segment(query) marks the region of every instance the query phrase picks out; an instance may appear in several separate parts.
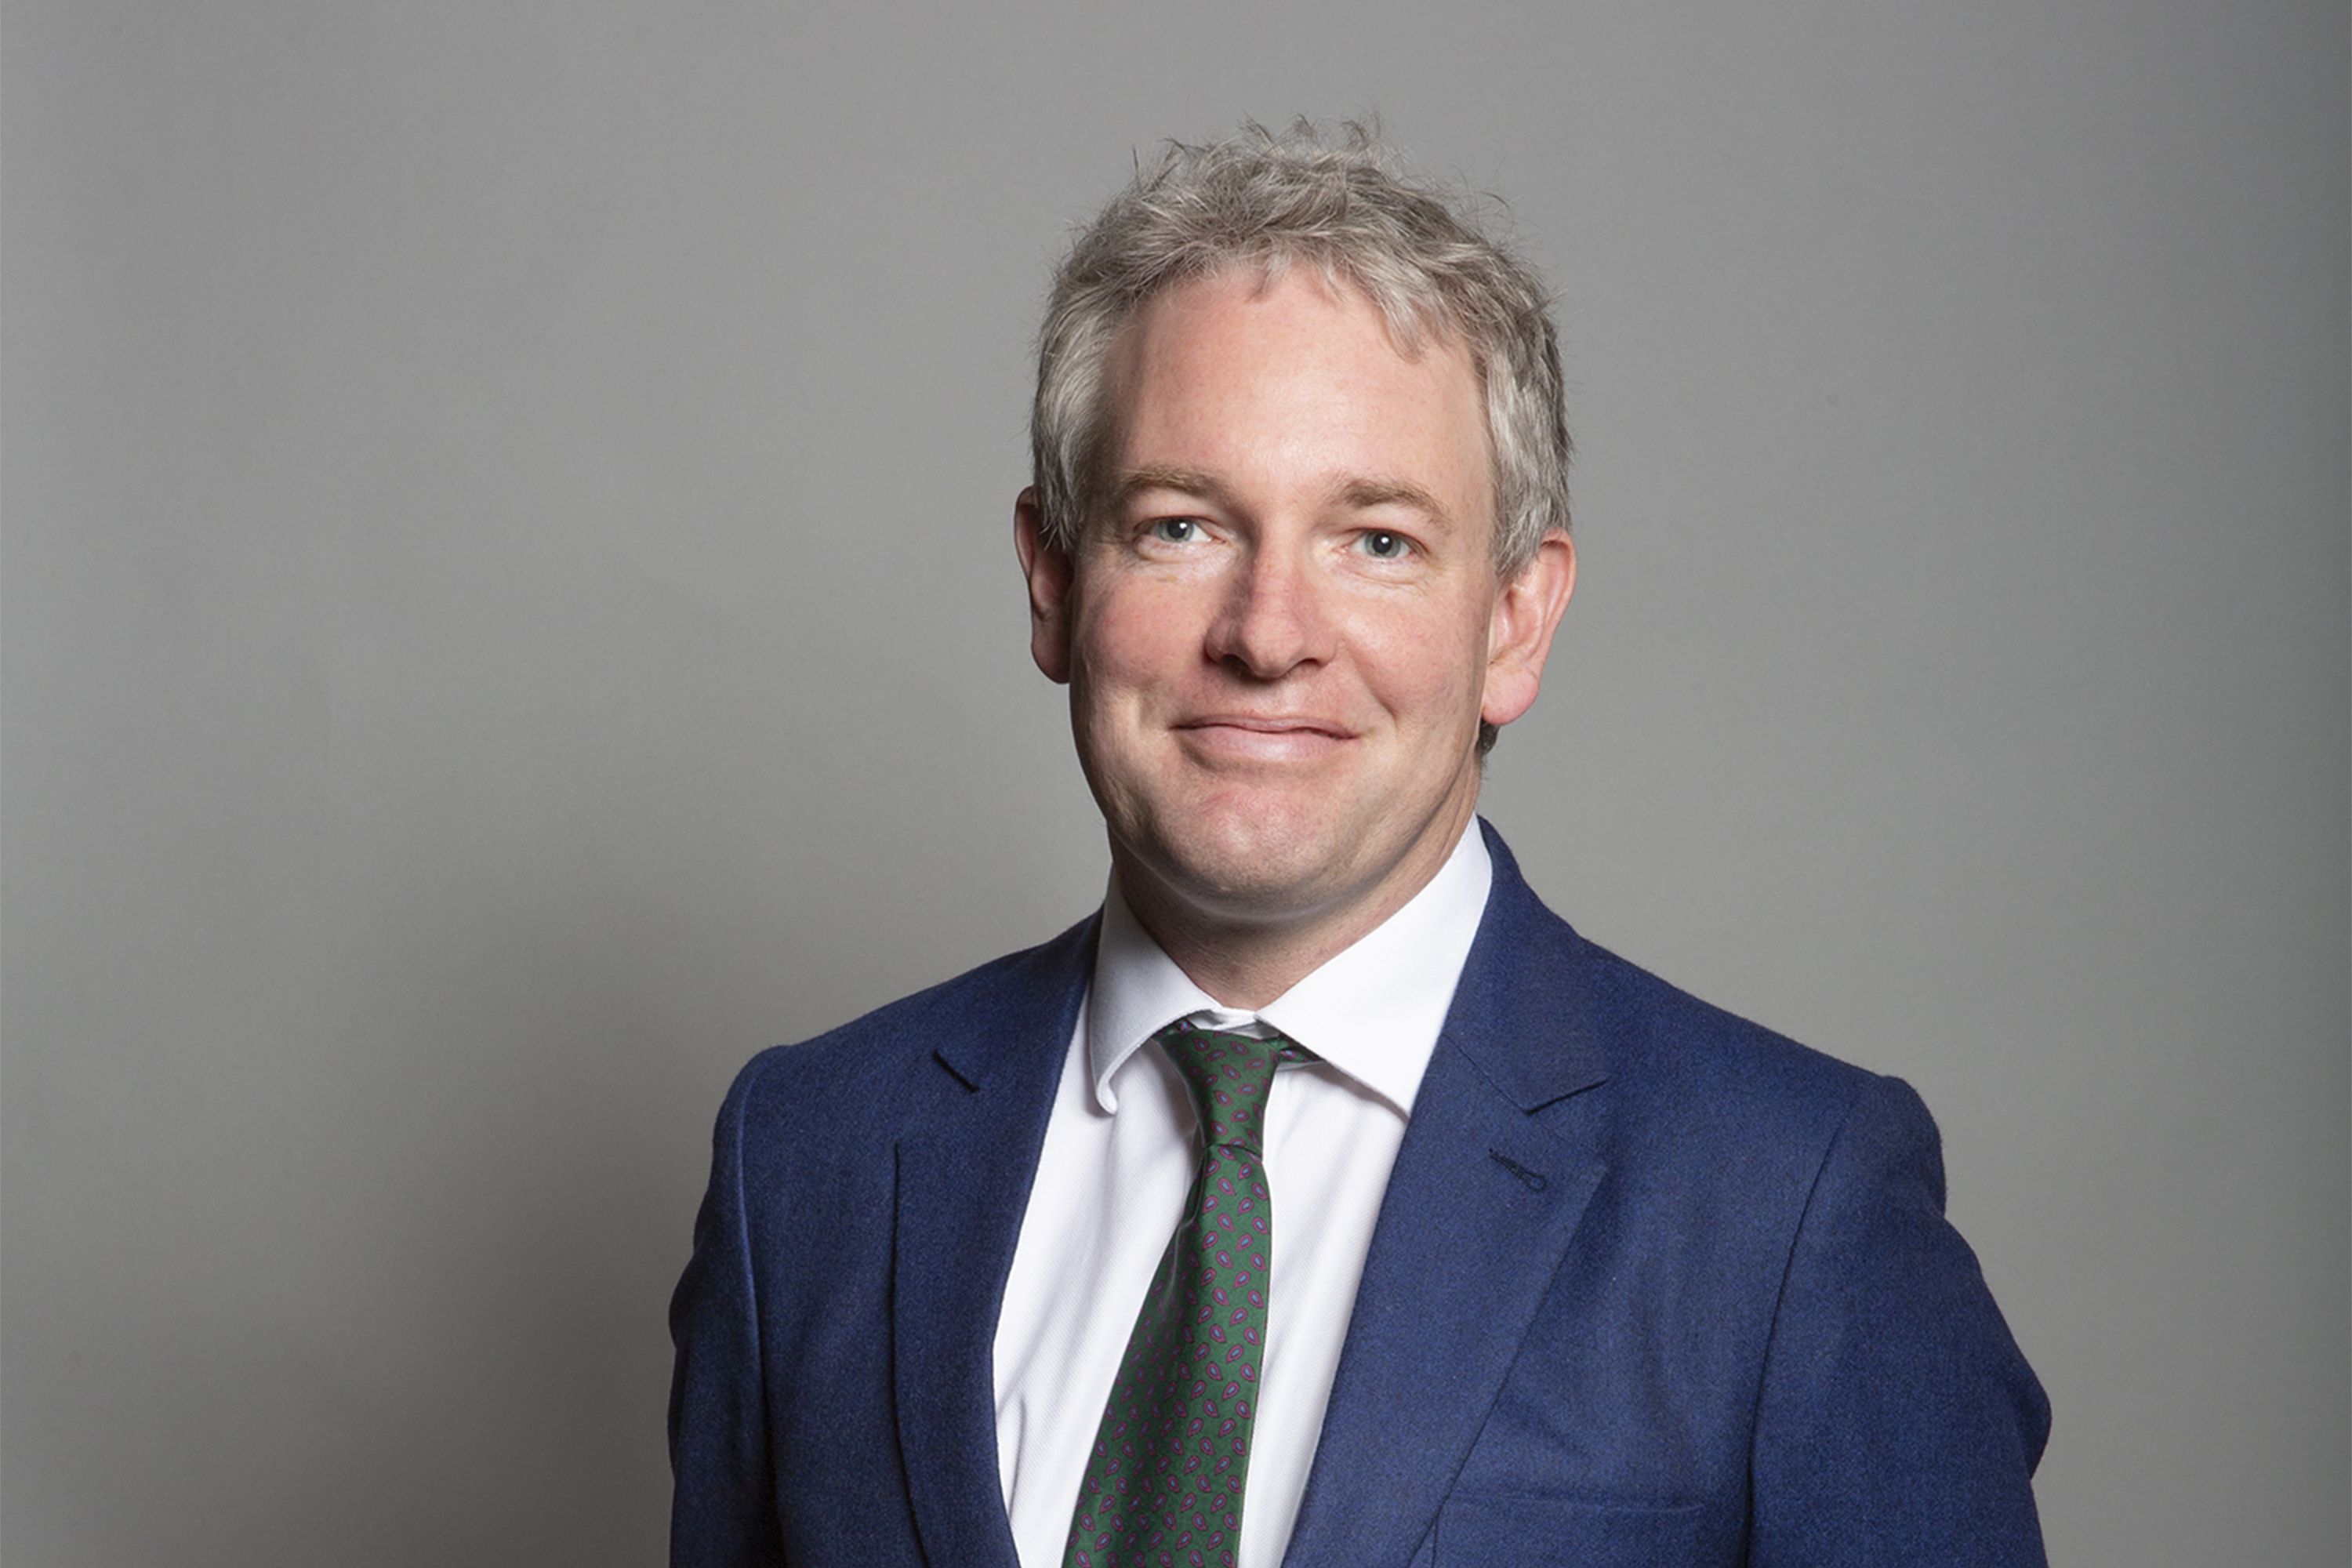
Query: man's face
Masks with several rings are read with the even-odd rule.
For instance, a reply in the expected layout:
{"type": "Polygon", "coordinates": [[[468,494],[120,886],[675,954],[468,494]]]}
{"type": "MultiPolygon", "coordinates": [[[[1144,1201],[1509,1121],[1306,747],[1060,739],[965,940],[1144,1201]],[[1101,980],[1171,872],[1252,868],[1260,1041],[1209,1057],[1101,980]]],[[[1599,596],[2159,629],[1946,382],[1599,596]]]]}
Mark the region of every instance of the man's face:
{"type": "Polygon", "coordinates": [[[1042,669],[1071,685],[1075,737],[1129,900],[1228,927],[1292,923],[1361,911],[1376,923],[1435,872],[1475,805],[1477,725],[1514,719],[1528,706],[1573,571],[1565,538],[1548,542],[1537,566],[1507,584],[1494,569],[1492,488],[1483,397],[1466,351],[1447,340],[1404,357],[1370,301],[1304,268],[1267,288],[1249,275],[1213,276],[1156,296],[1129,325],[1106,370],[1110,445],[1106,496],[1068,556],[1042,544],[1025,497],[1019,542],[1034,599],[1033,647],[1042,669]]]}

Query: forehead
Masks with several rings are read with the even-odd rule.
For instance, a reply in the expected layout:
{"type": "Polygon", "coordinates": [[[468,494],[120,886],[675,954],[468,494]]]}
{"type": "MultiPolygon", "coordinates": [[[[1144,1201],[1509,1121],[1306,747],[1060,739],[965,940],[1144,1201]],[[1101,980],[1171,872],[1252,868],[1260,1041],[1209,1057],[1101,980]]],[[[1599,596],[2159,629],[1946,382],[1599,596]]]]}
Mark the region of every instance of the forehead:
{"type": "Polygon", "coordinates": [[[1146,301],[1123,328],[1106,368],[1107,455],[1114,473],[1145,466],[1191,468],[1245,480],[1288,483],[1398,479],[1441,495],[1465,519],[1490,515],[1489,451],[1482,388],[1467,349],[1454,337],[1431,334],[1413,346],[1399,343],[1381,310],[1360,290],[1296,266],[1271,279],[1248,271],[1221,273],[1175,285],[1146,301]]]}

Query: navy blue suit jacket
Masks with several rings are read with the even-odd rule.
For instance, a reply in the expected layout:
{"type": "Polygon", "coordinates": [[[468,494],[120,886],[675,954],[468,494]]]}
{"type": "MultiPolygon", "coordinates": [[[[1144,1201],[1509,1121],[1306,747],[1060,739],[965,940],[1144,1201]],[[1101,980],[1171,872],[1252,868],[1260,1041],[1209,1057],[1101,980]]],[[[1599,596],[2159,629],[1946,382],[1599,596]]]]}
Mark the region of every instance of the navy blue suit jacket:
{"type": "MultiPolygon", "coordinates": [[[[2043,1560],[2029,1479],[2047,1436],[2048,1406],[1943,1207],[1938,1139],[1908,1086],[1839,1063],[1701,1003],[1584,940],[1535,900],[1493,832],[1494,889],[1415,1105],[1380,1215],[1286,1568],[1591,1565],[2040,1564],[2043,1560]]],[[[1062,1063],[1092,967],[1094,922],[747,1066],[725,1100],[692,1257],[673,1303],[673,1563],[684,1567],[1016,1568],[996,1467],[991,1350],[998,1310],[1062,1063]]]]}

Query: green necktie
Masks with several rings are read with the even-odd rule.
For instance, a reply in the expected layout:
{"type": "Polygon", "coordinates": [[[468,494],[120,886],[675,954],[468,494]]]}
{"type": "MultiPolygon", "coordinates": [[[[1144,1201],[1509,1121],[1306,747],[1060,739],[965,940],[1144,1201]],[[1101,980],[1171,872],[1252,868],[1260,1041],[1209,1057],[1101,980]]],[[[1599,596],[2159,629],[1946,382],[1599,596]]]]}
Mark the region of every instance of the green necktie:
{"type": "Polygon", "coordinates": [[[1064,1568],[1230,1568],[1235,1563],[1266,1323],[1273,1215],[1263,1162],[1263,1110],[1278,1061],[1297,1051],[1288,1040],[1201,1030],[1181,1020],[1156,1036],[1185,1080],[1198,1110],[1205,1151],[1184,1212],[1152,1279],[1107,1404],[1076,1507],[1064,1568]]]}

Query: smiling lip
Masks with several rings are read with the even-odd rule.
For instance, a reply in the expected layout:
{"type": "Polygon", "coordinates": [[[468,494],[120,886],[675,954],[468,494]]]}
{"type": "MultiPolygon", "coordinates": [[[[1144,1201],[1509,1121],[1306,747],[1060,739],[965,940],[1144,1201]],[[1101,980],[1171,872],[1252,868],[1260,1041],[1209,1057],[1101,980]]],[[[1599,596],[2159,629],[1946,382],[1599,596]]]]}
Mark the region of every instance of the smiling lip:
{"type": "Polygon", "coordinates": [[[1331,721],[1312,718],[1288,718],[1217,714],[1185,721],[1173,727],[1194,744],[1208,751],[1239,756],[1270,759],[1300,758],[1320,753],[1331,746],[1352,738],[1352,732],[1331,721]]]}

